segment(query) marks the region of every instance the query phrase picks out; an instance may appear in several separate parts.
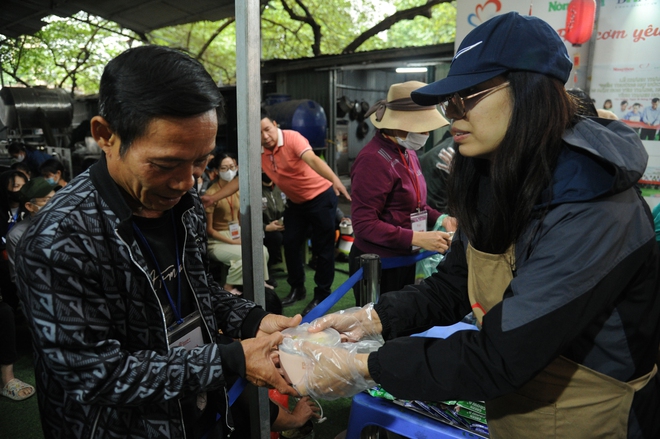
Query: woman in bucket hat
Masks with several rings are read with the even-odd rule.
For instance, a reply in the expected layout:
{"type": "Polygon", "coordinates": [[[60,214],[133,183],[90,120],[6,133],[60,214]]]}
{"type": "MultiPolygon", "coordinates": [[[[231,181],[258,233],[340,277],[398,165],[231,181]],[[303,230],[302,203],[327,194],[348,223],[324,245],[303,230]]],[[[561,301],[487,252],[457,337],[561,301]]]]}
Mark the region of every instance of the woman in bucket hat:
{"type": "MultiPolygon", "coordinates": [[[[359,257],[364,253],[376,254],[382,257],[407,256],[421,248],[444,253],[450,244],[448,233],[432,230],[441,213],[426,204],[426,185],[416,152],[425,145],[430,132],[449,124],[434,105],[422,106],[414,103],[410,96],[411,92],[428,84],[416,80],[391,85],[386,99],[378,102],[365,113],[378,130],[357,156],[351,168],[351,190],[352,194],[351,215],[355,238],[349,254],[350,273],[359,270],[359,257]]],[[[399,289],[415,281],[415,264],[407,266],[382,270],[380,281],[380,293],[399,289]]],[[[356,303],[360,303],[359,285],[354,288],[356,303]]]]}
{"type": "MultiPolygon", "coordinates": [[[[577,116],[576,106],[563,88],[572,68],[563,42],[546,22],[514,13],[499,15],[470,32],[454,57],[448,77],[412,93],[413,100],[421,105],[443,104],[457,150],[449,179],[450,209],[460,227],[438,272],[419,285],[388,293],[376,305],[319,319],[312,326],[313,332],[331,325],[353,340],[379,332],[387,342],[371,355],[342,350],[323,350],[323,355],[309,355],[309,374],[305,384],[297,386],[301,394],[327,395],[325,389],[361,390],[369,379],[378,383],[397,398],[441,401],[450,399],[485,400],[491,438],[660,438],[657,356],[660,335],[659,254],[648,207],[634,186],[644,172],[648,154],[634,132],[619,121],[577,116]],[[403,337],[434,325],[451,325],[471,311],[478,317],[480,331],[458,331],[445,339],[403,337]]],[[[319,354],[320,349],[308,345],[301,347],[308,353],[319,354]]]]}

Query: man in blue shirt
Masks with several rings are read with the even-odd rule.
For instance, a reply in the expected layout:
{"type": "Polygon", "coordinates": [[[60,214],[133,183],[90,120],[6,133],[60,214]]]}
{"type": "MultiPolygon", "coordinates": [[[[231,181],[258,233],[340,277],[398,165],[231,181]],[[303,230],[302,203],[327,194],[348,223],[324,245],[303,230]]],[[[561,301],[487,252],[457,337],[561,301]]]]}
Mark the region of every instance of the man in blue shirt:
{"type": "MultiPolygon", "coordinates": [[[[660,125],[660,110],[658,107],[658,103],[660,100],[658,97],[652,99],[650,107],[646,107],[643,111],[641,115],[641,122],[645,123],[648,125],[655,126],[660,125]]],[[[642,128],[640,134],[640,138],[643,140],[655,140],[657,129],[655,128],[642,128]]]]}

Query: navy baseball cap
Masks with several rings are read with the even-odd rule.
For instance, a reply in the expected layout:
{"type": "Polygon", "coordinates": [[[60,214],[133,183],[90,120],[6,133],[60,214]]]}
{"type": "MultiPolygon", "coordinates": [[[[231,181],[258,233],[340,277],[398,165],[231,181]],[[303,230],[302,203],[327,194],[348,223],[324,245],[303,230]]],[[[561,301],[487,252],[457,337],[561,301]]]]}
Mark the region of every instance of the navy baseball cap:
{"type": "Polygon", "coordinates": [[[492,18],[471,31],[462,42],[452,61],[447,77],[412,92],[411,97],[417,104],[426,106],[438,104],[454,93],[468,89],[509,71],[528,71],[544,74],[558,79],[566,83],[572,69],[572,63],[563,42],[555,30],[545,21],[533,16],[522,16],[515,12],[510,12],[492,18]]]}

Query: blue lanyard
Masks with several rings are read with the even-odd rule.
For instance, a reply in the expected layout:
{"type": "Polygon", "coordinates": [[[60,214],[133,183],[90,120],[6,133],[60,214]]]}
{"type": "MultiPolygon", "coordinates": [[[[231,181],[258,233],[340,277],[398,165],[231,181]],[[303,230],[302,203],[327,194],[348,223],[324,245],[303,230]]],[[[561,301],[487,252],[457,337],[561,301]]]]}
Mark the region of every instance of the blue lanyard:
{"type": "Polygon", "coordinates": [[[9,232],[17,222],[18,220],[20,208],[18,208],[16,214],[11,214],[11,210],[10,212],[10,216],[8,221],[8,225],[7,232],[9,232]]]}
{"type": "Polygon", "coordinates": [[[180,325],[184,321],[181,315],[181,302],[182,298],[181,289],[181,284],[180,263],[178,241],[178,235],[176,229],[176,225],[173,213],[171,213],[172,221],[174,227],[176,258],[176,265],[178,289],[177,305],[175,305],[168,288],[154,253],[148,242],[135,222],[132,223],[135,232],[149,252],[157,269],[161,282],[173,311],[176,319],[176,323],[180,325]]]}

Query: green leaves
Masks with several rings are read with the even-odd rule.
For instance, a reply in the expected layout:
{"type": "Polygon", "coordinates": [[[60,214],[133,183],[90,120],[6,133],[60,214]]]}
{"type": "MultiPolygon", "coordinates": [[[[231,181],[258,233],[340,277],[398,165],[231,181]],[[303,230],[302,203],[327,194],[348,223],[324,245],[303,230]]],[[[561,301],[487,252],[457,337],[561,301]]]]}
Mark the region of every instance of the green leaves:
{"type": "MultiPolygon", "coordinates": [[[[139,35],[110,21],[81,12],[72,17],[66,18],[52,16],[47,19],[49,24],[34,35],[12,39],[0,37],[0,66],[4,85],[22,84],[28,86],[44,85],[60,87],[83,94],[96,94],[103,69],[107,62],[127,48],[147,42],[177,48],[200,60],[218,83],[235,84],[236,66],[235,18],[214,22],[205,21],[159,29],[144,35],[139,35]]],[[[329,54],[339,54],[345,51],[365,51],[452,42],[455,37],[456,1],[436,0],[271,0],[261,9],[262,59],[294,59],[329,54]]]]}
{"type": "Polygon", "coordinates": [[[6,38],[0,42],[0,62],[4,85],[21,84],[30,86],[45,85],[59,87],[85,94],[98,92],[98,84],[104,65],[115,56],[133,44],[138,36],[132,32],[122,29],[115,23],[81,12],[70,18],[52,16],[47,19],[49,23],[33,36],[25,36],[15,39],[6,38]]]}

